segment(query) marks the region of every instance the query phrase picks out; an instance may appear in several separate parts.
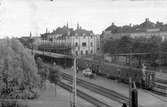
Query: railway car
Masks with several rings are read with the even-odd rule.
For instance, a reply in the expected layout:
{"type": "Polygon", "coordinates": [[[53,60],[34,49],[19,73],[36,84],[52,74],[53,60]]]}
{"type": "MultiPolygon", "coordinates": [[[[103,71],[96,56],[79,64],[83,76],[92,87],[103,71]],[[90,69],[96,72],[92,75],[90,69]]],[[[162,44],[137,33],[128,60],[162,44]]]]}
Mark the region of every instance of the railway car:
{"type": "Polygon", "coordinates": [[[154,87],[154,83],[155,73],[152,71],[146,70],[143,74],[142,69],[138,68],[130,67],[131,66],[126,66],[115,64],[113,64],[96,60],[86,59],[78,59],[77,61],[78,65],[77,63],[79,69],[84,69],[88,67],[92,69],[92,73],[93,72],[97,74],[102,75],[108,78],[115,79],[116,79],[122,82],[127,83],[128,83],[130,77],[133,81],[135,81],[138,87],[141,87],[147,89],[152,89],[154,87]]]}

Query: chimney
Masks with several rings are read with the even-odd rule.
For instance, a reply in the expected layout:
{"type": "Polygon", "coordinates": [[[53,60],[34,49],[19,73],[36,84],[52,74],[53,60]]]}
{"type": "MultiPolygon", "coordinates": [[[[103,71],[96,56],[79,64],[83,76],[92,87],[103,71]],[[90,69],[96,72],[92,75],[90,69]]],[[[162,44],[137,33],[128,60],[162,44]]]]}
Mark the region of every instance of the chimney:
{"type": "Polygon", "coordinates": [[[46,35],[48,32],[48,28],[46,28],[46,35]]]}
{"type": "Polygon", "coordinates": [[[30,31],[30,39],[32,37],[32,33],[30,31]]]}
{"type": "Polygon", "coordinates": [[[68,20],[67,22],[67,30],[68,28],[68,20]]]}
{"type": "Polygon", "coordinates": [[[146,17],[145,22],[148,22],[149,20],[149,18],[147,18],[146,17]]]}
{"type": "Polygon", "coordinates": [[[77,29],[81,28],[80,27],[78,22],[77,25],[77,29]]]}
{"type": "Polygon", "coordinates": [[[130,22],[129,26],[131,27],[132,25],[130,22]]]}

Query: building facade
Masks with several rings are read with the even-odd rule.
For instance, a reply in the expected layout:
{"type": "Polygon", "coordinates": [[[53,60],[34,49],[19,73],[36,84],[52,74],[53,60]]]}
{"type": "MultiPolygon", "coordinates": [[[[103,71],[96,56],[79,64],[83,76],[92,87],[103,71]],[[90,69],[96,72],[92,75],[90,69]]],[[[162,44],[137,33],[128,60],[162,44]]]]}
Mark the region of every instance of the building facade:
{"type": "Polygon", "coordinates": [[[99,37],[98,35],[94,35],[88,36],[90,35],[86,35],[82,36],[72,36],[71,38],[72,44],[73,50],[72,48],[72,53],[76,55],[92,55],[98,53],[98,52],[100,48],[100,44],[99,37]]]}
{"type": "Polygon", "coordinates": [[[150,38],[154,36],[162,38],[162,40],[167,40],[167,31],[157,31],[157,29],[146,29],[148,30],[144,32],[140,32],[126,33],[119,33],[113,34],[108,32],[110,31],[104,32],[105,37],[104,35],[104,40],[111,39],[111,38],[114,39],[119,39],[124,36],[129,36],[133,38],[143,37],[146,38],[150,38]]]}
{"type": "Polygon", "coordinates": [[[59,27],[59,33],[55,32],[54,34],[52,33],[45,33],[46,37],[46,40],[44,41],[48,41],[53,44],[56,45],[65,46],[63,45],[70,46],[71,48],[71,53],[74,55],[82,56],[83,55],[91,55],[98,54],[98,53],[100,50],[100,36],[98,35],[96,35],[91,31],[86,30],[81,28],[81,25],[80,27],[78,23],[77,27],[78,28],[74,30],[69,28],[67,27],[69,26],[65,26],[60,29],[59,27]]]}
{"type": "Polygon", "coordinates": [[[154,36],[159,37],[163,40],[167,40],[167,31],[157,31],[157,29],[147,29],[147,31],[145,32],[131,33],[130,32],[130,37],[135,38],[141,37],[150,38],[154,36]]]}

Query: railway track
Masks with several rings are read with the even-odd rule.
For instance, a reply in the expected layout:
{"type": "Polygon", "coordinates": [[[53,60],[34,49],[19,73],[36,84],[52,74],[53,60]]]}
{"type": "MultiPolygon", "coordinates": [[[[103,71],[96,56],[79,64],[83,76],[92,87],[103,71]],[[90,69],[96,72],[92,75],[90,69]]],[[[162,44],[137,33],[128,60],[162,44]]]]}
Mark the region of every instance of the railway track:
{"type": "MultiPolygon", "coordinates": [[[[80,79],[77,79],[77,81],[79,84],[81,86],[95,92],[100,94],[106,97],[114,100],[121,103],[125,103],[128,104],[128,98],[124,96],[119,93],[115,92],[115,91],[104,88],[105,87],[98,86],[95,84],[88,82],[85,81],[80,79]]],[[[153,89],[149,91],[151,91],[156,94],[163,96],[167,97],[165,96],[167,96],[167,92],[165,90],[166,87],[159,85],[158,85],[153,89]]],[[[66,73],[62,73],[63,78],[67,80],[72,82],[72,76],[66,73]]],[[[158,83],[161,83],[166,85],[167,83],[167,81],[157,78],[156,79],[155,81],[158,83]]],[[[47,65],[47,66],[51,66],[49,65],[51,64],[47,65]]]]}
{"type": "MultiPolygon", "coordinates": [[[[97,93],[108,98],[116,101],[120,103],[124,103],[129,104],[129,100],[128,97],[126,97],[122,95],[121,94],[116,92],[112,90],[107,89],[101,86],[99,86],[95,84],[82,80],[78,78],[77,79],[77,83],[81,86],[92,91],[97,93]]],[[[72,76],[68,74],[64,73],[62,75],[65,80],[72,82],[72,76]]]]}
{"type": "Polygon", "coordinates": [[[156,78],[155,81],[159,83],[166,84],[167,84],[167,80],[159,79],[161,78],[156,78]]]}
{"type": "Polygon", "coordinates": [[[155,85],[157,88],[161,88],[162,89],[167,90],[167,84],[165,84],[155,83],[155,85]]]}
{"type": "Polygon", "coordinates": [[[167,80],[159,79],[161,78],[156,78],[155,81],[155,86],[153,90],[152,91],[157,94],[163,96],[167,97],[167,80]]]}
{"type": "MultiPolygon", "coordinates": [[[[77,89],[77,96],[78,96],[93,104],[98,107],[113,107],[109,105],[104,103],[104,102],[101,101],[83,92],[77,89]]],[[[72,92],[72,86],[69,85],[65,83],[61,82],[59,82],[58,85],[67,90],[71,92],[72,92]]]]}
{"type": "Polygon", "coordinates": [[[155,86],[152,91],[154,93],[162,96],[167,97],[167,84],[164,84],[156,82],[155,85],[155,86]]]}
{"type": "Polygon", "coordinates": [[[166,97],[167,97],[167,92],[159,88],[155,88],[151,90],[152,92],[158,95],[160,95],[166,97]]]}

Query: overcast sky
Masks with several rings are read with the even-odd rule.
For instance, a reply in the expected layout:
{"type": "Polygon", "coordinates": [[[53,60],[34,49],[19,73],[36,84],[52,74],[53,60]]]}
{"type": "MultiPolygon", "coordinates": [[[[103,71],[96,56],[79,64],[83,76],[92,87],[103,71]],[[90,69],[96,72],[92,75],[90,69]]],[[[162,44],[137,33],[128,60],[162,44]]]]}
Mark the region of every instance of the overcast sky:
{"type": "Polygon", "coordinates": [[[53,3],[48,0],[0,0],[0,38],[7,36],[11,37],[14,36],[25,36],[29,35],[29,32],[32,32],[33,36],[39,35],[41,33],[45,32],[46,27],[51,31],[59,26],[63,26],[68,22],[70,27],[76,28],[77,22],[84,28],[89,30],[93,30],[94,33],[99,34],[107,27],[113,22],[117,25],[123,25],[132,23],[133,24],[138,24],[142,22],[147,18],[154,22],[159,21],[163,21],[161,22],[167,23],[167,0],[132,0],[93,0],[55,0],[53,3]]]}

